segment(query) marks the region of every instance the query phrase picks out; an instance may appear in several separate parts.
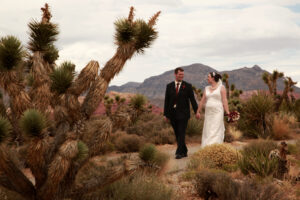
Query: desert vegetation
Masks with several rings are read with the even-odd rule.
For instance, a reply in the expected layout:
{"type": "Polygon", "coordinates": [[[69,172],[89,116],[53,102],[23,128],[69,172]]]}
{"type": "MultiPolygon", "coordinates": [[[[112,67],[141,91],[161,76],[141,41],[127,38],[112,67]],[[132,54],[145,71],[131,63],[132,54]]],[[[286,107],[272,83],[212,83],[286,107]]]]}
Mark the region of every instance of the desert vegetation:
{"type": "MultiPolygon", "coordinates": [[[[176,140],[171,126],[163,118],[162,113],[152,111],[155,106],[144,96],[140,94],[123,95],[119,94],[110,95],[107,91],[109,83],[124,67],[125,63],[135,55],[140,55],[149,48],[158,36],[155,26],[161,12],[156,13],[147,21],[135,18],[135,10],[132,6],[127,17],[116,20],[114,24],[115,28],[114,41],[116,45],[116,52],[100,70],[98,61],[92,60],[78,73],[75,69],[75,64],[70,61],[65,61],[60,64],[55,64],[60,54],[55,44],[59,33],[58,25],[52,22],[49,7],[47,3],[42,9],[41,21],[33,20],[28,24],[29,32],[29,41],[26,47],[14,36],[3,36],[0,40],[0,87],[4,94],[0,93],[0,199],[37,199],[42,200],[91,199],[147,199],[151,200],[170,199],[270,200],[295,199],[300,197],[299,183],[300,179],[300,100],[293,95],[294,81],[289,77],[285,77],[283,72],[263,73],[262,79],[268,87],[268,91],[257,91],[245,100],[241,98],[243,92],[230,83],[229,74],[223,74],[223,81],[226,88],[230,109],[240,112],[241,117],[237,122],[227,123],[225,117],[225,143],[211,145],[201,149],[200,145],[204,119],[197,120],[192,112],[186,131],[187,142],[191,147],[187,157],[177,162],[173,157],[176,146],[176,140]],[[285,86],[284,91],[277,91],[277,80],[284,80],[285,86]],[[103,112],[94,112],[103,105],[103,112]],[[4,102],[4,96],[8,96],[8,101],[4,102]]],[[[198,100],[203,96],[201,89],[192,87],[198,100]]]]}
{"type": "MultiPolygon", "coordinates": [[[[123,111],[122,106],[124,100],[117,97],[113,100],[120,106],[114,113],[110,109],[111,100],[104,99],[108,84],[123,68],[125,63],[135,55],[144,53],[145,49],[149,48],[158,35],[155,25],[160,12],[155,13],[147,22],[141,19],[134,20],[134,7],[131,7],[128,17],[118,19],[114,24],[116,30],[114,36],[116,46],[116,51],[112,58],[108,60],[99,74],[99,63],[93,60],[89,62],[83,70],[75,73],[75,66],[70,60],[56,66],[56,61],[59,56],[59,52],[55,45],[59,32],[58,25],[51,21],[51,13],[47,3],[42,9],[42,19],[29,21],[29,41],[26,49],[15,36],[3,36],[0,41],[0,86],[9,98],[8,105],[1,100],[0,135],[1,140],[0,153],[0,175],[1,195],[6,199],[37,199],[42,200],[51,199],[78,199],[101,198],[101,194],[107,194],[105,187],[118,187],[116,181],[126,182],[131,179],[121,179],[127,175],[135,173],[140,167],[141,160],[127,157],[113,161],[107,162],[95,161],[96,157],[105,153],[108,149],[110,135],[114,129],[125,129],[123,121],[129,120],[133,124],[143,111],[142,107],[144,102],[138,97],[130,104],[131,112],[123,111]],[[107,110],[106,115],[94,117],[93,113],[103,99],[105,101],[107,110]],[[83,102],[79,102],[79,96],[86,92],[83,102]],[[103,188],[103,192],[96,192],[103,188]]],[[[150,194],[156,197],[160,195],[162,200],[170,196],[170,190],[152,182],[144,185],[144,189],[161,190],[160,194],[150,194]]],[[[136,175],[131,186],[132,190],[144,180],[143,175],[136,175]]],[[[165,159],[160,153],[155,153],[155,164],[163,165],[165,159]]],[[[128,194],[132,199],[141,194],[128,194]]],[[[122,141],[117,141],[120,149],[122,141]]],[[[130,141],[135,135],[129,135],[130,141]]],[[[111,198],[120,199],[117,195],[111,198]]]]}

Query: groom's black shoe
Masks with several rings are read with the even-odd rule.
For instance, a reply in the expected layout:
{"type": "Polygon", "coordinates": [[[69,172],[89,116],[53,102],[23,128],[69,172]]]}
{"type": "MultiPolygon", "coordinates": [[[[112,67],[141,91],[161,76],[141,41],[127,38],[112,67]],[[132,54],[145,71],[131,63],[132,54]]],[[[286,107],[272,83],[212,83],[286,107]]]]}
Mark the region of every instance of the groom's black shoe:
{"type": "Polygon", "coordinates": [[[179,154],[176,154],[175,159],[179,159],[183,158],[183,155],[179,154]]]}
{"type": "Polygon", "coordinates": [[[187,154],[183,154],[182,157],[188,157],[188,155],[187,154]]]}

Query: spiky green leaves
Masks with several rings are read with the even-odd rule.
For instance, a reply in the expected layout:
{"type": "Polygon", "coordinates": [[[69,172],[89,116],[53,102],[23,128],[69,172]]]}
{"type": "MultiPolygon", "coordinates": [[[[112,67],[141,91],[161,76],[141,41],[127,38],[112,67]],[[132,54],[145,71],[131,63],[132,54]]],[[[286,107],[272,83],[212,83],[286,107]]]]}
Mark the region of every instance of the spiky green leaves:
{"type": "Polygon", "coordinates": [[[116,31],[115,36],[116,44],[120,46],[128,44],[133,44],[135,48],[138,53],[142,53],[144,52],[144,48],[148,48],[157,37],[157,32],[153,27],[157,18],[159,14],[159,12],[153,19],[151,23],[146,23],[144,20],[140,19],[133,21],[133,8],[132,8],[129,16],[130,17],[117,20],[114,24],[115,24],[116,31]]]}
{"type": "Polygon", "coordinates": [[[116,31],[115,36],[116,44],[119,45],[120,45],[132,42],[133,41],[136,34],[136,27],[132,24],[126,19],[119,19],[114,23],[115,25],[116,31]]]}
{"type": "Polygon", "coordinates": [[[130,104],[134,109],[138,110],[142,110],[147,102],[147,101],[146,97],[140,94],[138,94],[136,95],[130,99],[130,104]]]}
{"type": "Polygon", "coordinates": [[[0,70],[10,70],[18,66],[22,59],[24,52],[23,54],[23,49],[21,45],[21,43],[16,37],[12,36],[7,36],[0,39],[0,70]]]}
{"type": "Polygon", "coordinates": [[[72,84],[75,76],[75,71],[74,73],[75,67],[75,65],[70,62],[63,62],[60,67],[56,68],[50,76],[50,77],[52,81],[51,90],[56,92],[59,94],[64,94],[72,84]]]}
{"type": "Polygon", "coordinates": [[[138,53],[142,53],[144,52],[144,48],[149,48],[153,41],[157,38],[158,34],[153,27],[150,27],[145,21],[141,20],[137,20],[136,23],[136,38],[135,47],[138,53]]]}
{"type": "Polygon", "coordinates": [[[4,141],[11,131],[12,129],[12,127],[10,123],[7,119],[0,116],[0,144],[4,141]]]}
{"type": "Polygon", "coordinates": [[[29,136],[36,137],[40,137],[43,135],[45,128],[46,130],[47,124],[46,118],[40,111],[33,109],[29,109],[24,112],[20,120],[20,126],[23,132],[29,136]]]}
{"type": "Polygon", "coordinates": [[[87,146],[84,142],[80,141],[78,141],[77,148],[78,148],[78,152],[77,156],[75,160],[80,161],[78,162],[85,160],[83,159],[87,158],[89,151],[88,147],[87,146]]]}
{"type": "Polygon", "coordinates": [[[58,50],[54,45],[50,45],[48,49],[44,54],[43,59],[47,61],[50,64],[54,64],[54,62],[58,59],[59,55],[59,51],[58,50]]]}
{"type": "Polygon", "coordinates": [[[44,52],[49,51],[53,51],[51,50],[53,43],[57,40],[57,36],[59,32],[58,30],[58,26],[56,24],[48,23],[43,23],[35,21],[29,23],[30,34],[29,49],[34,52],[36,51],[40,51],[44,52]]]}

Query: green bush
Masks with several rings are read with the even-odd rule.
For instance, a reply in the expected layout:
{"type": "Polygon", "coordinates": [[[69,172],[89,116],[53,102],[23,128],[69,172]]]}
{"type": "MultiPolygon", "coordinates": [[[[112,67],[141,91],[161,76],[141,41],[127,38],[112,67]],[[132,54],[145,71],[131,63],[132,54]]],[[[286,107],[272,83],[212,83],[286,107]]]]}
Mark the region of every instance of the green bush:
{"type": "Polygon", "coordinates": [[[194,117],[192,117],[188,122],[188,124],[186,130],[186,134],[189,136],[199,135],[200,136],[202,135],[203,125],[204,122],[202,117],[201,120],[199,120],[194,117]]]}
{"type": "Polygon", "coordinates": [[[107,200],[170,200],[174,196],[174,192],[163,184],[155,175],[149,174],[151,175],[146,175],[142,173],[137,173],[127,177],[123,178],[123,179],[112,184],[103,189],[93,193],[85,196],[84,200],[92,200],[96,199],[107,200]]]}
{"type": "Polygon", "coordinates": [[[272,97],[266,93],[262,92],[258,92],[258,93],[253,95],[250,99],[244,102],[242,107],[240,120],[238,122],[238,129],[244,133],[244,136],[258,138],[268,138],[272,136],[272,131],[273,115],[275,111],[275,103],[272,97]]]}
{"type": "Polygon", "coordinates": [[[261,177],[266,177],[272,175],[277,172],[278,166],[278,160],[276,159],[270,159],[269,156],[270,151],[271,151],[277,148],[276,142],[260,140],[262,141],[256,141],[249,144],[243,149],[241,153],[242,155],[241,159],[238,161],[238,165],[241,170],[243,174],[247,174],[252,173],[256,174],[261,177]]]}
{"type": "Polygon", "coordinates": [[[155,145],[151,144],[146,144],[148,145],[143,146],[140,151],[139,154],[139,156],[143,161],[147,162],[149,162],[153,161],[154,157],[156,153],[156,149],[155,145]]]}
{"type": "Polygon", "coordinates": [[[239,153],[235,149],[230,146],[226,144],[214,144],[205,147],[193,155],[189,163],[188,164],[188,168],[194,170],[192,169],[211,168],[222,169],[231,171],[237,163],[239,157],[239,153]]]}
{"type": "Polygon", "coordinates": [[[144,161],[147,165],[151,165],[152,166],[154,165],[161,168],[165,165],[169,158],[170,157],[166,154],[157,150],[155,146],[156,145],[151,144],[147,144],[142,147],[139,153],[139,155],[140,159],[144,161]]]}

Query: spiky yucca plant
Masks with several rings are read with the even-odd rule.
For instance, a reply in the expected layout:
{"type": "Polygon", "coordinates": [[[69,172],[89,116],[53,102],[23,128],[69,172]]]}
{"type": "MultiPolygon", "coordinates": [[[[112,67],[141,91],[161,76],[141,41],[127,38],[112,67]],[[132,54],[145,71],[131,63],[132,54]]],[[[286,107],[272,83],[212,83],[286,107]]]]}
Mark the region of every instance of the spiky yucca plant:
{"type": "Polygon", "coordinates": [[[51,86],[51,90],[59,94],[63,94],[66,93],[67,89],[72,85],[75,75],[74,70],[75,72],[75,66],[71,63],[67,62],[63,62],[60,67],[54,70],[50,76],[52,82],[51,86]]]}
{"type": "Polygon", "coordinates": [[[228,100],[230,99],[229,92],[230,94],[229,85],[229,80],[228,82],[229,75],[226,73],[225,72],[222,76],[222,81],[225,82],[226,91],[226,95],[228,100]]]}
{"type": "Polygon", "coordinates": [[[291,77],[286,77],[284,81],[285,87],[283,92],[276,106],[276,110],[278,111],[280,107],[284,100],[285,100],[288,105],[290,101],[289,100],[289,92],[293,91],[292,87],[298,83],[296,82],[294,82],[291,77]]]}
{"type": "Polygon", "coordinates": [[[20,120],[20,126],[22,130],[26,135],[31,136],[39,137],[43,134],[43,130],[46,128],[47,124],[45,116],[40,112],[37,110],[32,109],[25,111],[23,115],[20,120]]]}
{"type": "Polygon", "coordinates": [[[8,36],[0,39],[0,85],[8,94],[12,98],[11,105],[11,109],[14,113],[14,118],[20,116],[26,109],[30,107],[30,100],[28,95],[25,91],[25,87],[22,80],[18,74],[18,69],[23,63],[24,51],[20,41],[13,36],[8,36]]]}
{"type": "MultiPolygon", "coordinates": [[[[128,18],[121,19],[124,23],[120,25],[116,21],[116,39],[117,49],[115,54],[105,65],[99,74],[99,63],[91,60],[82,71],[75,77],[74,70],[75,66],[69,62],[64,63],[56,69],[55,64],[58,54],[53,43],[58,33],[57,25],[50,23],[51,14],[47,3],[43,9],[43,16],[40,22],[34,21],[29,24],[30,36],[29,49],[32,53],[29,57],[28,63],[30,70],[26,75],[31,77],[31,84],[26,86],[29,90],[24,90],[26,81],[19,80],[16,71],[17,66],[23,62],[23,58],[20,53],[21,44],[12,38],[8,43],[5,38],[0,42],[0,85],[10,97],[10,107],[6,109],[11,111],[9,121],[16,126],[12,133],[18,130],[28,136],[25,141],[24,150],[26,156],[20,156],[11,143],[9,148],[7,144],[0,145],[0,186],[20,194],[24,199],[39,200],[83,199],[83,194],[88,194],[117,180],[134,169],[126,160],[118,165],[107,169],[94,175],[92,180],[88,180],[83,184],[76,179],[78,174],[86,174],[89,170],[94,156],[100,155],[102,148],[119,119],[125,116],[121,112],[117,112],[110,117],[104,116],[99,118],[91,116],[102,100],[112,78],[122,70],[126,61],[136,53],[143,53],[144,49],[149,47],[157,35],[154,26],[160,11],[147,22],[133,19],[134,13],[133,6],[130,10],[128,18]],[[23,173],[24,165],[20,165],[19,161],[29,167],[36,182],[32,182],[23,173]],[[84,102],[80,104],[78,97],[87,92],[84,102]],[[6,51],[11,46],[14,51],[6,51]],[[15,44],[10,46],[6,43],[15,44]],[[14,59],[5,59],[9,57],[14,59]]],[[[0,118],[0,129],[1,141],[4,141],[9,129],[6,121],[0,118]]]]}
{"type": "Polygon", "coordinates": [[[39,22],[35,21],[29,22],[30,34],[29,49],[33,52],[40,51],[45,52],[54,47],[50,45],[57,40],[58,30],[57,24],[39,22]]]}
{"type": "Polygon", "coordinates": [[[10,132],[11,132],[12,128],[12,127],[10,123],[7,119],[0,116],[0,144],[5,140],[10,132]]]}
{"type": "Polygon", "coordinates": [[[277,81],[278,79],[283,77],[284,75],[284,73],[283,72],[279,72],[276,70],[274,70],[272,74],[267,73],[269,72],[264,72],[262,76],[263,81],[268,85],[269,90],[270,94],[272,94],[275,98],[277,94],[277,81]]]}

